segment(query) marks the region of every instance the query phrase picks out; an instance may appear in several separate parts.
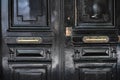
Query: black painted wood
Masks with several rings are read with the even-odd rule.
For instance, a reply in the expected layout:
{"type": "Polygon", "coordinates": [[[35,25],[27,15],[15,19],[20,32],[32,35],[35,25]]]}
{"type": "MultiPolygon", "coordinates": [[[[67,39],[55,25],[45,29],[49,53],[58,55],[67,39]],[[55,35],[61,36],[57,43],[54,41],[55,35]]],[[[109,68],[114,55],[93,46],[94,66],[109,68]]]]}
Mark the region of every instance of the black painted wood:
{"type": "Polygon", "coordinates": [[[1,64],[0,71],[1,80],[59,80],[120,80],[119,73],[120,75],[120,49],[118,41],[119,31],[119,21],[120,11],[119,0],[0,0],[1,6],[0,8],[1,10],[0,14],[1,16],[0,24],[1,22],[0,33],[0,60],[1,64]],[[109,39],[107,43],[86,43],[82,40],[84,36],[107,36],[109,39]],[[68,27],[72,28],[72,36],[66,36],[65,33],[68,27]]]}

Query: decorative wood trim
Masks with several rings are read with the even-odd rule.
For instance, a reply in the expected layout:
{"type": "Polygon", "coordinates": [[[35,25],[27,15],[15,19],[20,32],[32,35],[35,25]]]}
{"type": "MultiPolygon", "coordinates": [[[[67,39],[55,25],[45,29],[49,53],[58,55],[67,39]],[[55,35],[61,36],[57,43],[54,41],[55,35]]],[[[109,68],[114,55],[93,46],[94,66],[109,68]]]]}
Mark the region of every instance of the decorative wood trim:
{"type": "MultiPolygon", "coordinates": [[[[23,15],[19,14],[18,15],[18,0],[10,0],[8,1],[9,3],[8,2],[9,6],[8,4],[9,12],[9,27],[8,31],[24,31],[22,30],[27,31],[50,31],[51,30],[50,26],[51,22],[51,16],[50,18],[51,14],[51,11],[49,6],[51,5],[50,1],[48,0],[46,0],[46,9],[43,9],[46,10],[45,16],[47,17],[43,20],[46,20],[46,25],[41,24],[41,21],[40,20],[44,18],[41,18],[42,14],[43,15],[43,11],[41,11],[42,13],[40,16],[39,14],[36,18],[36,20],[30,20],[32,19],[28,20],[29,19],[25,20],[24,21],[23,15]],[[16,1],[17,3],[13,3],[16,1]],[[35,21],[39,20],[38,22],[35,21]],[[38,23],[39,21],[39,25],[38,23]],[[16,21],[18,22],[15,22],[16,21]]],[[[43,5],[42,3],[41,6],[43,5]]],[[[43,3],[43,0],[42,1],[43,3]]]]}

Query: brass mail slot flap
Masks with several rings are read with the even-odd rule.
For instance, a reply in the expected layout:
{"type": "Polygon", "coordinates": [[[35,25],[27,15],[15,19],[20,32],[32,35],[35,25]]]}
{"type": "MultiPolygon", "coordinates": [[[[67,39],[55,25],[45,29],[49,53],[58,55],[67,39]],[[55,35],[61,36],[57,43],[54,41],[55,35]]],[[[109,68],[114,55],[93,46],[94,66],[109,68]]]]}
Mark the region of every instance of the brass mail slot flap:
{"type": "Polygon", "coordinates": [[[43,41],[41,37],[18,37],[16,40],[17,43],[21,43],[30,44],[38,44],[43,42],[41,41],[43,41]]]}
{"type": "Polygon", "coordinates": [[[83,38],[83,42],[86,43],[108,43],[109,41],[109,37],[107,36],[84,36],[83,38]]]}

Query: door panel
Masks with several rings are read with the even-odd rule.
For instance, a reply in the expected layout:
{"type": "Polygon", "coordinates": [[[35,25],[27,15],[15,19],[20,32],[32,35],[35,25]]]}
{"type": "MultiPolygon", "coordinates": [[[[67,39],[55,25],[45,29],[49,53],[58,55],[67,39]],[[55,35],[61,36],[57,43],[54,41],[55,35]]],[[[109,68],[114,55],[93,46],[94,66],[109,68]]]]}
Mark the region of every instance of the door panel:
{"type": "Polygon", "coordinates": [[[116,75],[117,77],[116,69],[117,71],[117,61],[118,57],[117,56],[119,52],[117,51],[118,33],[118,27],[116,24],[116,19],[115,15],[116,11],[116,1],[114,0],[73,0],[75,1],[71,0],[72,1],[65,0],[65,4],[64,2],[65,8],[64,7],[65,17],[65,22],[66,34],[65,59],[65,80],[110,80],[117,80],[116,75]],[[70,35],[67,34],[69,33],[70,35]]]}
{"type": "Polygon", "coordinates": [[[36,79],[37,80],[49,80],[51,79],[47,77],[50,77],[50,69],[51,65],[47,64],[40,64],[42,65],[38,64],[12,64],[12,62],[9,66],[10,70],[11,71],[10,76],[13,76],[9,78],[12,80],[23,80],[27,79],[32,80],[36,79]],[[32,66],[35,65],[37,66],[32,66]]]}
{"type": "Polygon", "coordinates": [[[21,29],[28,28],[24,30],[33,29],[39,29],[37,30],[44,29],[48,29],[50,28],[49,24],[50,26],[50,10],[49,6],[50,6],[49,0],[33,0],[35,1],[31,0],[9,0],[8,6],[9,8],[9,25],[10,29],[19,29],[17,30],[21,29]],[[35,4],[37,5],[34,5],[35,4]]]}
{"type": "Polygon", "coordinates": [[[51,61],[51,46],[42,46],[44,47],[40,46],[26,46],[22,47],[18,46],[10,46],[9,51],[9,60],[14,60],[12,61],[17,60],[15,61],[20,60],[22,61],[27,60],[31,61],[31,60],[46,61],[51,61]]]}
{"type": "Polygon", "coordinates": [[[116,46],[114,45],[110,46],[85,46],[75,47],[74,50],[75,48],[74,53],[74,59],[108,59],[106,60],[112,59],[116,59],[116,52],[115,54],[116,50],[116,46]]]}
{"type": "Polygon", "coordinates": [[[110,63],[82,63],[78,64],[80,63],[75,63],[76,75],[78,76],[75,76],[79,79],[77,80],[94,80],[92,79],[99,80],[109,80],[107,79],[112,80],[114,80],[116,76],[116,72],[115,74],[116,70],[116,67],[115,69],[116,64],[110,63]],[[104,68],[103,66],[104,64],[104,68]]]}
{"type": "MultiPolygon", "coordinates": [[[[54,80],[51,78],[55,78],[59,75],[55,72],[58,67],[56,63],[58,60],[57,58],[53,58],[53,57],[57,57],[58,53],[56,53],[56,48],[52,47],[55,46],[55,42],[53,42],[56,37],[53,35],[58,33],[59,32],[55,33],[56,31],[57,30],[53,30],[58,19],[54,13],[55,12],[59,13],[58,12],[56,9],[56,8],[50,8],[54,6],[55,7],[56,1],[51,5],[52,0],[1,0],[1,11],[2,19],[1,17],[2,27],[2,40],[3,38],[2,47],[2,57],[3,75],[3,80],[35,80],[33,79],[40,80],[54,80]],[[54,73],[56,76],[51,77],[54,73]],[[54,48],[54,52],[52,49],[54,48]]],[[[58,8],[60,7],[57,4],[58,8]]]]}
{"type": "Polygon", "coordinates": [[[103,29],[103,27],[105,28],[108,27],[106,28],[110,28],[114,27],[114,16],[115,18],[114,13],[114,0],[90,0],[92,1],[86,0],[81,1],[83,0],[75,0],[75,10],[76,14],[75,12],[76,21],[76,23],[77,21],[76,26],[85,27],[83,28],[88,27],[92,27],[96,26],[100,28],[102,27],[103,29]],[[100,25],[98,26],[96,25],[100,25]],[[105,27],[104,26],[105,26],[107,27],[105,27]]]}

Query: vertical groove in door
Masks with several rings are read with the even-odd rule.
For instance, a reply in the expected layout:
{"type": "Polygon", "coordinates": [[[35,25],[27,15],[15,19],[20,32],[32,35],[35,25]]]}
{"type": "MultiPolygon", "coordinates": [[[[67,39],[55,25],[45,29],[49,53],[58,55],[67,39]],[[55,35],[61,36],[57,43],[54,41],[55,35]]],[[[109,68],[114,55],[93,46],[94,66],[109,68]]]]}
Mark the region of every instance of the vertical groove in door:
{"type": "Polygon", "coordinates": [[[61,1],[60,4],[60,23],[59,32],[60,30],[59,35],[59,40],[60,48],[59,52],[60,56],[60,63],[61,67],[60,72],[60,80],[64,80],[65,75],[64,77],[65,73],[64,75],[65,71],[65,49],[64,51],[65,47],[65,33],[64,20],[64,0],[59,0],[61,1]]]}
{"type": "Polygon", "coordinates": [[[60,44],[59,41],[60,37],[59,39],[60,35],[59,37],[59,28],[61,27],[60,24],[60,0],[51,0],[51,4],[55,4],[53,5],[51,5],[52,12],[50,13],[52,14],[51,19],[52,23],[51,26],[53,27],[54,35],[53,45],[53,49],[52,53],[53,51],[52,56],[52,80],[61,80],[60,77],[60,66],[61,68],[60,62],[60,58],[59,47],[60,49],[59,44],[60,44]]]}

